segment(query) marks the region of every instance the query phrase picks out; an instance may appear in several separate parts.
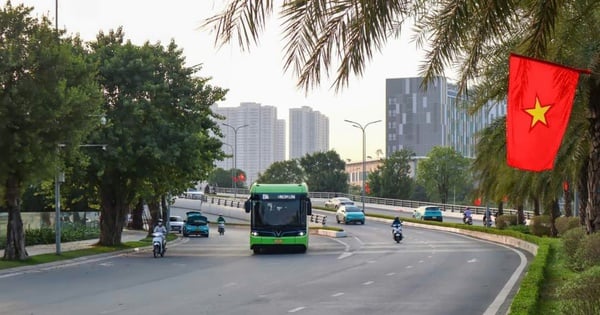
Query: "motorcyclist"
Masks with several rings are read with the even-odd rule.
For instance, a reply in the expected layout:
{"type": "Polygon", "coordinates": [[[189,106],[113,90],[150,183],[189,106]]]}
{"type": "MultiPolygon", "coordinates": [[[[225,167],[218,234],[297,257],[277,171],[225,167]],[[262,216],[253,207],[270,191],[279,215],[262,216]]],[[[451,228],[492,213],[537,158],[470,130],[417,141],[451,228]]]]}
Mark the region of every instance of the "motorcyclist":
{"type": "Polygon", "coordinates": [[[166,249],[166,240],[167,230],[165,226],[163,225],[163,221],[162,219],[158,219],[158,223],[154,228],[153,232],[156,233],[161,233],[162,237],[162,240],[163,248],[166,249]]]}
{"type": "Polygon", "coordinates": [[[395,228],[402,226],[402,221],[398,218],[400,217],[395,217],[391,225],[394,229],[395,228]]]}
{"type": "Polygon", "coordinates": [[[220,234],[223,234],[224,232],[225,225],[226,221],[222,215],[223,214],[219,214],[219,216],[217,220],[219,230],[220,234]]]}
{"type": "Polygon", "coordinates": [[[464,210],[463,215],[463,222],[466,223],[467,223],[467,219],[468,221],[471,217],[472,219],[472,211],[468,207],[464,210]]]}

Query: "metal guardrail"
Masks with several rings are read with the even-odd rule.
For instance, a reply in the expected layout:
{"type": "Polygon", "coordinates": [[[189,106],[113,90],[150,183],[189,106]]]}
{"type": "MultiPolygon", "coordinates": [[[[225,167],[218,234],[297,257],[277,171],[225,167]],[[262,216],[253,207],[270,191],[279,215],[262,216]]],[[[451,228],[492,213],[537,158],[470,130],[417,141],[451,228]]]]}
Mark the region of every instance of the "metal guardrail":
{"type": "MultiPolygon", "coordinates": [[[[462,213],[468,206],[473,214],[485,214],[487,208],[494,214],[499,210],[495,207],[475,206],[462,205],[446,204],[421,201],[406,200],[374,197],[365,196],[365,203],[383,205],[395,207],[417,208],[421,206],[438,206],[444,211],[457,212],[462,213]]],[[[362,202],[361,196],[349,194],[332,192],[309,192],[309,198],[329,199],[336,197],[346,197],[356,202],[362,202]]],[[[235,189],[238,198],[248,198],[249,194],[248,189],[216,188],[216,193],[223,194],[233,194],[235,189]]],[[[516,209],[504,208],[503,210],[503,214],[507,214],[516,215],[518,211],[516,209]]],[[[533,212],[526,210],[524,213],[526,219],[531,219],[533,212]]],[[[243,201],[241,205],[243,208],[243,201]]]]}
{"type": "Polygon", "coordinates": [[[310,222],[317,223],[317,224],[321,223],[324,227],[326,225],[326,221],[327,217],[326,215],[314,214],[312,214],[310,217],[310,222]]]}

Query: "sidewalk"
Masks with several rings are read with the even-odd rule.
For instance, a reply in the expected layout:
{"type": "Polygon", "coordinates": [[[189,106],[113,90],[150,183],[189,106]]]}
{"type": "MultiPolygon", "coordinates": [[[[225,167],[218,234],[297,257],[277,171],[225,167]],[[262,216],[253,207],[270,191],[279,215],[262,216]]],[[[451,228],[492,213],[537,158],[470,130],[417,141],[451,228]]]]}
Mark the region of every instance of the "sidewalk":
{"type": "MultiPolygon", "coordinates": [[[[69,242],[61,242],[61,252],[71,251],[81,249],[89,248],[98,242],[98,239],[92,239],[88,240],[69,242]]],[[[34,256],[44,254],[56,253],[56,244],[45,244],[41,245],[26,246],[26,249],[29,256],[34,256]]],[[[122,232],[121,242],[138,241],[144,239],[147,235],[148,231],[138,230],[132,230],[124,229],[122,232]]]]}

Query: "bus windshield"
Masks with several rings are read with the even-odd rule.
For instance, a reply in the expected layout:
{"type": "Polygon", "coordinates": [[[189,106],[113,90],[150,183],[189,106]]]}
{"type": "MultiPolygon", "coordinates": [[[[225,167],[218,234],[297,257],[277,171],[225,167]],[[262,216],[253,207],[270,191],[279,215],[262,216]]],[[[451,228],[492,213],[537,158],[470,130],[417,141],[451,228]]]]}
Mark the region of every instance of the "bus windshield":
{"type": "Polygon", "coordinates": [[[255,206],[255,211],[253,211],[253,222],[255,227],[302,227],[306,225],[306,215],[301,213],[300,200],[270,200],[266,201],[264,200],[259,202],[255,206]]]}

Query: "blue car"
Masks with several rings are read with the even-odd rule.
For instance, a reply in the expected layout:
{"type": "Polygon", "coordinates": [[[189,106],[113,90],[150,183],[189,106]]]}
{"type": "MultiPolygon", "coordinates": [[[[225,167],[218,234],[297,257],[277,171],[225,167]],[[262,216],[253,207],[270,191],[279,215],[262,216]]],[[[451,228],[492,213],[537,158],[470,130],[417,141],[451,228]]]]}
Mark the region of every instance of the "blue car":
{"type": "Polygon", "coordinates": [[[440,208],[436,206],[423,206],[416,209],[413,214],[414,218],[422,220],[427,220],[443,222],[443,217],[442,212],[440,208]]]}
{"type": "Polygon", "coordinates": [[[204,236],[209,237],[209,228],[208,221],[207,217],[203,216],[199,211],[190,211],[186,213],[186,218],[182,233],[184,237],[189,237],[187,236],[193,235],[204,236]]]}
{"type": "Polygon", "coordinates": [[[361,208],[354,205],[340,205],[336,213],[336,220],[338,224],[342,222],[346,224],[352,223],[356,223],[365,224],[365,215],[361,208]]]}

